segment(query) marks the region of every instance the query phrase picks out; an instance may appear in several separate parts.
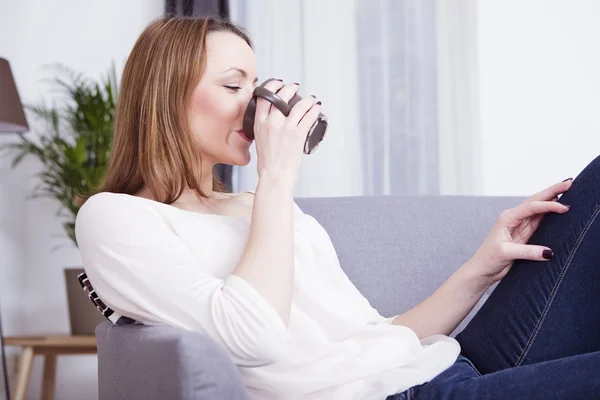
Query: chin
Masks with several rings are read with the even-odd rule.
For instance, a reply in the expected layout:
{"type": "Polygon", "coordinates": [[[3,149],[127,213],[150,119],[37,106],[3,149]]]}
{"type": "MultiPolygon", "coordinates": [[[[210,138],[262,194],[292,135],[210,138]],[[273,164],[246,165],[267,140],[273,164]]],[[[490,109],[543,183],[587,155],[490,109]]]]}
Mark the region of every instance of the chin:
{"type": "Polygon", "coordinates": [[[226,162],[222,162],[223,164],[227,164],[237,166],[245,166],[249,164],[251,160],[251,156],[249,150],[245,150],[244,152],[243,150],[238,152],[226,162]]]}
{"type": "Polygon", "coordinates": [[[243,161],[235,165],[241,166],[245,166],[249,164],[251,160],[251,157],[249,151],[243,161]]]}

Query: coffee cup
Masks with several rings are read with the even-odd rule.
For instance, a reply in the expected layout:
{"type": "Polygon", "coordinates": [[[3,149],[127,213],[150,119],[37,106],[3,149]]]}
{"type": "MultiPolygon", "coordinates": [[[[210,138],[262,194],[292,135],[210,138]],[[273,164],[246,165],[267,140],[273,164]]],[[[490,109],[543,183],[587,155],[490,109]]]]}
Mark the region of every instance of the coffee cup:
{"type": "MultiPolygon", "coordinates": [[[[281,112],[284,116],[288,116],[293,106],[303,98],[297,94],[287,103],[276,94],[264,87],[266,84],[276,79],[272,78],[267,80],[254,89],[251,100],[250,100],[244,116],[243,129],[245,136],[254,141],[254,122],[256,110],[257,97],[260,97],[268,101],[281,112]]],[[[309,130],[304,145],[303,152],[306,154],[312,154],[324,138],[328,125],[327,117],[320,112],[318,118],[309,130]]]]}

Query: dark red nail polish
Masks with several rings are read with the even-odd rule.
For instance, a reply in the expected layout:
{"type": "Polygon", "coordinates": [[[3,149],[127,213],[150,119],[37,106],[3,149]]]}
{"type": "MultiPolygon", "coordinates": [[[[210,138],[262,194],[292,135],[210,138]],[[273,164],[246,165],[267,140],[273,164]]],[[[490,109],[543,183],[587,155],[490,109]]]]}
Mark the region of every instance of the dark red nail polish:
{"type": "Polygon", "coordinates": [[[320,105],[323,103],[320,101],[319,101],[315,104],[320,105]]]}
{"type": "Polygon", "coordinates": [[[278,80],[276,81],[283,82],[283,80],[281,79],[275,79],[278,80]]]}
{"type": "Polygon", "coordinates": [[[549,260],[553,258],[553,252],[550,250],[546,249],[545,251],[544,249],[542,255],[544,259],[549,260]]]}
{"type": "Polygon", "coordinates": [[[297,86],[301,85],[298,83],[294,83],[294,85],[299,85],[297,86]]]}
{"type": "Polygon", "coordinates": [[[316,96],[312,95],[310,95],[314,98],[316,98],[316,96]]]}
{"type": "Polygon", "coordinates": [[[574,178],[568,178],[564,180],[561,182],[565,182],[569,180],[572,180],[574,178]]]}

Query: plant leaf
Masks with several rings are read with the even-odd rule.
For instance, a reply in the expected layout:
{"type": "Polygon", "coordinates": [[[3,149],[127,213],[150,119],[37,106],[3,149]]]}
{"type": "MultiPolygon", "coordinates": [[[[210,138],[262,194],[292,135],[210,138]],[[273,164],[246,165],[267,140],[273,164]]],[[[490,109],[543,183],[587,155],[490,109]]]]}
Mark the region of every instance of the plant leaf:
{"type": "Polygon", "coordinates": [[[29,156],[40,162],[45,168],[35,176],[39,179],[28,198],[48,197],[59,202],[61,206],[58,211],[58,216],[63,222],[64,231],[71,241],[76,245],[74,226],[77,213],[80,208],[76,201],[77,196],[89,194],[99,186],[106,170],[113,138],[113,127],[118,84],[114,61],[106,75],[97,81],[90,79],[62,64],[54,64],[43,67],[52,72],[51,76],[43,80],[51,84],[52,91],[60,95],[55,104],[48,105],[43,101],[36,105],[25,105],[26,110],[36,123],[32,124],[37,132],[31,137],[21,136],[18,142],[0,146],[0,152],[12,154],[11,166],[15,167],[29,156]]]}

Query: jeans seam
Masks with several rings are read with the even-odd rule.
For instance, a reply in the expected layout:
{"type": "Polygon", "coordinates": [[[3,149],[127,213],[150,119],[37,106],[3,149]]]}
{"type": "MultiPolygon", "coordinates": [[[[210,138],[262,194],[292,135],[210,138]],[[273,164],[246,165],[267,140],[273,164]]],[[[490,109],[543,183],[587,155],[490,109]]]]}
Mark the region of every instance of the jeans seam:
{"type": "Polygon", "coordinates": [[[520,366],[527,355],[535,339],[556,296],[556,294],[563,281],[567,271],[569,268],[582,242],[594,221],[600,212],[600,207],[597,207],[595,211],[590,218],[578,238],[573,248],[568,257],[564,267],[553,289],[541,315],[533,330],[531,335],[524,348],[520,356],[515,363],[515,367],[520,366]]]}
{"type": "Polygon", "coordinates": [[[479,371],[474,365],[471,360],[465,357],[464,358],[466,361],[476,373],[479,376],[477,377],[481,377],[482,375],[479,371]]]}

